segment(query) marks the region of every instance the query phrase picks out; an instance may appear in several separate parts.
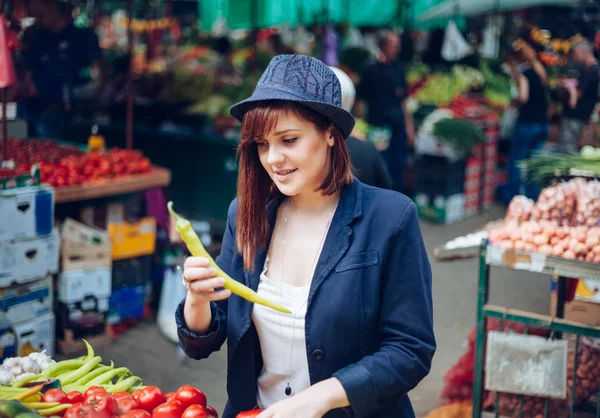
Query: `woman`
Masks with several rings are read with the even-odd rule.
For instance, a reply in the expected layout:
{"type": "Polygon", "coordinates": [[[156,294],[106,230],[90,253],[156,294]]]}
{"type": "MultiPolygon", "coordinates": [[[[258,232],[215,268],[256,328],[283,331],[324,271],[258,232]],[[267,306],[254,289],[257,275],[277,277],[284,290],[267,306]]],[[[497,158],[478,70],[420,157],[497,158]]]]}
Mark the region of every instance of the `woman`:
{"type": "Polygon", "coordinates": [[[512,104],[520,112],[513,131],[510,147],[509,164],[508,170],[509,180],[504,190],[504,200],[508,203],[516,195],[523,194],[532,199],[536,200],[540,191],[539,187],[533,184],[524,184],[518,163],[532,156],[535,151],[541,150],[549,134],[548,111],[548,93],[546,85],[546,73],[543,67],[531,52],[531,48],[526,45],[516,44],[519,51],[511,50],[507,56],[507,62],[518,91],[517,95],[512,104]]]}
{"type": "Polygon", "coordinates": [[[238,197],[230,206],[226,231],[217,263],[226,273],[268,298],[292,309],[290,316],[246,301],[221,289],[223,282],[204,258],[190,257],[185,262],[184,276],[189,291],[176,312],[180,344],[188,356],[197,359],[206,358],[228,340],[228,403],[222,417],[232,418],[241,411],[258,407],[265,410],[259,418],[373,417],[392,418],[415,416],[406,394],[428,374],[435,349],[432,319],[431,274],[414,203],[399,193],[367,186],[352,177],[345,140],[354,126],[354,118],[341,107],[340,84],[332,70],[314,58],[298,55],[279,55],[272,60],[251,97],[231,108],[231,114],[243,123],[239,154],[238,197]]]}

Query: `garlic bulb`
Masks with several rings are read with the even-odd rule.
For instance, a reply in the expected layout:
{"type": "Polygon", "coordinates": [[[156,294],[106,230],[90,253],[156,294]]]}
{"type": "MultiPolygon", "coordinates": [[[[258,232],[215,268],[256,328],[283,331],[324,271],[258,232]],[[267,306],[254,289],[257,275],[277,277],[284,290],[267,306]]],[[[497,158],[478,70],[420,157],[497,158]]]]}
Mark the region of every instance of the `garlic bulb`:
{"type": "Polygon", "coordinates": [[[42,371],[40,365],[33,359],[29,357],[26,357],[21,359],[21,365],[25,373],[29,373],[36,374],[40,373],[42,371]]]}
{"type": "Polygon", "coordinates": [[[24,372],[23,368],[19,365],[15,366],[9,371],[13,374],[13,376],[17,377],[24,373],[24,372]]]}
{"type": "Polygon", "coordinates": [[[9,371],[4,370],[0,371],[0,385],[6,385],[4,386],[10,385],[11,382],[14,378],[13,374],[9,371]]]}
{"type": "Polygon", "coordinates": [[[4,360],[3,365],[7,371],[8,370],[9,370],[16,366],[20,365],[20,358],[18,357],[12,357],[4,360]]]}

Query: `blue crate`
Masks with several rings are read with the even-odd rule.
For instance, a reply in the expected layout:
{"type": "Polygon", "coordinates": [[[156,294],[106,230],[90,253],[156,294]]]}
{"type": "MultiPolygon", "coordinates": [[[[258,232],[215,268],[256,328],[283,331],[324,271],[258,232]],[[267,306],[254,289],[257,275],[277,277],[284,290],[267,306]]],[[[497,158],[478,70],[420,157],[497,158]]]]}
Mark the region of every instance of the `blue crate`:
{"type": "Polygon", "coordinates": [[[107,317],[109,323],[114,324],[120,323],[121,321],[132,318],[139,318],[143,317],[146,297],[146,285],[138,285],[134,286],[125,286],[118,290],[113,290],[109,302],[109,311],[107,317]]]}

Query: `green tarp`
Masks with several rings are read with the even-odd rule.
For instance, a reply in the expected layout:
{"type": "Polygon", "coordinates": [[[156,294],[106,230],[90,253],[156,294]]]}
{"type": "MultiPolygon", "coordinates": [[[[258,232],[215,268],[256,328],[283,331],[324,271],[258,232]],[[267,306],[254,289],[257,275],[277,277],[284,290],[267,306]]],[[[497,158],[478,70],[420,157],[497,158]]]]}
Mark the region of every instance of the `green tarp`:
{"type": "Polygon", "coordinates": [[[398,9],[403,0],[260,0],[199,0],[199,6],[200,18],[203,30],[210,30],[217,19],[224,18],[227,22],[228,27],[232,29],[275,26],[287,23],[294,26],[300,23],[308,25],[317,22],[323,22],[326,16],[333,22],[349,22],[354,25],[361,26],[387,26],[397,21],[400,16],[398,9]],[[327,14],[322,12],[327,9],[327,14]]]}

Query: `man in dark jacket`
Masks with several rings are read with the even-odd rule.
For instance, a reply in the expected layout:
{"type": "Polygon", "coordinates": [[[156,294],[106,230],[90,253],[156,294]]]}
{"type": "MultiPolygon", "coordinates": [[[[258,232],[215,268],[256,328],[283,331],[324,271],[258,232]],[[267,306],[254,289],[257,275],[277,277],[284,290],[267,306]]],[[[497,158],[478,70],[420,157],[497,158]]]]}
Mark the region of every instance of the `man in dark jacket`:
{"type": "MultiPolygon", "coordinates": [[[[351,162],[355,176],[363,183],[376,187],[388,189],[392,189],[392,181],[384,161],[373,143],[367,140],[362,140],[351,135],[346,141],[350,156],[351,162]]],[[[334,67],[330,67],[334,72],[340,81],[342,92],[342,107],[349,112],[351,112],[355,99],[355,88],[353,83],[348,75],[338,68],[334,67]]]]}

